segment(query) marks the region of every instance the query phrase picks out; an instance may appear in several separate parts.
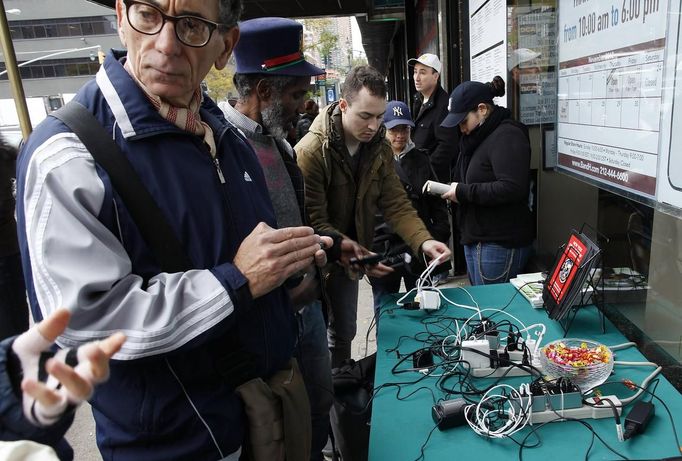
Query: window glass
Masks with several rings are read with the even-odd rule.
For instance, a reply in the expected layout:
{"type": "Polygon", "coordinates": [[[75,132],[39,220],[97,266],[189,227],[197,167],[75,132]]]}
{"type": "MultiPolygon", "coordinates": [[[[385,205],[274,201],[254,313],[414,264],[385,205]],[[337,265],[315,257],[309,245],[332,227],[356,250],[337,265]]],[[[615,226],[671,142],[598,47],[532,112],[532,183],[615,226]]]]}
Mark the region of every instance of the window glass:
{"type": "Polygon", "coordinates": [[[22,38],[26,39],[30,39],[35,38],[33,27],[29,25],[27,25],[21,27],[22,31],[22,38]]]}
{"type": "Polygon", "coordinates": [[[84,22],[81,24],[83,35],[94,35],[93,23],[89,22],[84,22]]]}
{"type": "Polygon", "coordinates": [[[83,34],[80,23],[74,23],[76,24],[72,24],[68,25],[69,32],[70,36],[82,36],[83,34]]]}
{"type": "Polygon", "coordinates": [[[56,25],[54,24],[47,24],[45,25],[46,37],[50,38],[59,36],[58,35],[58,29],[56,25]]]}
{"type": "Polygon", "coordinates": [[[110,16],[105,16],[74,18],[64,18],[45,20],[35,20],[13,21],[10,24],[10,32],[12,39],[25,39],[49,37],[62,37],[85,36],[109,34],[117,34],[116,17],[112,15],[110,16]]]}
{"type": "MultiPolygon", "coordinates": [[[[682,212],[663,209],[654,202],[644,202],[620,190],[574,176],[563,170],[556,170],[556,122],[573,103],[582,109],[592,109],[592,120],[580,129],[595,125],[595,108],[599,108],[601,101],[587,101],[597,90],[603,90],[609,100],[608,84],[616,85],[616,79],[604,79],[600,87],[594,71],[587,87],[566,88],[559,80],[559,40],[575,39],[557,25],[570,20],[559,16],[558,2],[545,2],[541,5],[528,6],[525,2],[508,2],[507,19],[508,28],[507,71],[508,105],[514,117],[528,126],[534,156],[532,167],[537,169],[540,182],[538,220],[538,256],[540,269],[551,266],[557,246],[564,242],[559,234],[568,236],[572,228],[579,229],[587,223],[586,232],[597,241],[603,253],[603,307],[610,320],[631,340],[637,342],[640,349],[648,358],[664,367],[664,375],[682,391],[682,282],[682,212]],[[568,196],[580,198],[579,206],[573,207],[565,202],[568,196]]],[[[651,87],[656,80],[651,69],[660,69],[649,63],[648,48],[640,47],[627,51],[634,56],[645,56],[646,63],[636,62],[623,77],[623,82],[630,82],[627,91],[646,91],[645,82],[651,87]]],[[[602,39],[601,48],[618,50],[617,30],[602,30],[598,36],[586,38],[586,47],[597,47],[593,40],[602,39]],[[613,46],[603,40],[613,40],[613,46]]],[[[584,63],[603,62],[610,66],[616,54],[574,58],[576,69],[584,63]]],[[[671,3],[667,23],[676,22],[678,14],[671,3]]],[[[624,135],[641,136],[641,131],[624,127],[624,135]]],[[[664,92],[674,93],[673,82],[662,82],[664,92]]],[[[658,120],[659,112],[657,108],[654,114],[642,121],[658,120]]],[[[659,40],[648,44],[653,48],[663,46],[659,40]]],[[[665,45],[668,50],[677,44],[672,42],[665,45]]],[[[679,50],[676,62],[682,62],[679,50]]],[[[583,54],[591,55],[588,49],[583,54]]]]}
{"type": "Polygon", "coordinates": [[[34,27],[34,33],[36,38],[45,38],[46,36],[46,34],[45,27],[41,25],[37,25],[35,26],[34,27]]]}
{"type": "Polygon", "coordinates": [[[93,23],[92,24],[93,34],[100,35],[105,33],[105,24],[101,22],[95,22],[93,23]]]}

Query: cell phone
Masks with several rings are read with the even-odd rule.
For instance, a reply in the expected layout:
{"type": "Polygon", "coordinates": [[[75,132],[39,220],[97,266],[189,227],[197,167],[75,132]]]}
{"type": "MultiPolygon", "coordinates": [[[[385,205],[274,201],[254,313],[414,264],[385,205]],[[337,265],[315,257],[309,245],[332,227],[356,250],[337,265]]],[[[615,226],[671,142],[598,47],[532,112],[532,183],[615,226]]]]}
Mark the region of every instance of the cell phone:
{"type": "Polygon", "coordinates": [[[403,264],[409,264],[412,259],[411,255],[408,253],[399,253],[401,254],[387,255],[380,255],[382,254],[371,255],[361,258],[351,258],[349,263],[365,266],[375,265],[381,263],[389,267],[396,267],[403,264]]]}
{"type": "Polygon", "coordinates": [[[368,265],[375,265],[381,262],[386,258],[385,255],[379,254],[375,254],[359,258],[350,258],[350,264],[354,264],[363,266],[368,265]]]}

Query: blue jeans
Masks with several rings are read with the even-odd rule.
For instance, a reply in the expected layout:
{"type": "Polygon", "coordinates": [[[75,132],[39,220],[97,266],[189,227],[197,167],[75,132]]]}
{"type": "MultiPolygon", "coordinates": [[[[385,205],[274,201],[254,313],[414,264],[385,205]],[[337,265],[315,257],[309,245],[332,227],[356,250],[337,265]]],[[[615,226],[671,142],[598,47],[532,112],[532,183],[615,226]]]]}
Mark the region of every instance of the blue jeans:
{"type": "Polygon", "coordinates": [[[296,316],[299,328],[299,337],[296,349],[296,354],[303,377],[310,403],[312,428],[311,453],[311,461],[323,461],[322,450],[326,444],[329,432],[329,414],[333,401],[333,392],[330,355],[327,343],[326,328],[320,301],[315,301],[302,309],[296,316]]]}
{"type": "Polygon", "coordinates": [[[344,360],[351,357],[351,346],[357,330],[358,281],[350,279],[341,267],[333,267],[329,273],[325,285],[327,294],[330,301],[329,324],[327,333],[329,346],[332,356],[332,368],[340,367],[344,360]]]}
{"type": "Polygon", "coordinates": [[[26,293],[21,264],[20,254],[18,252],[14,254],[0,257],[0,340],[19,334],[27,330],[29,325],[29,312],[26,299],[26,293]]]}
{"type": "Polygon", "coordinates": [[[532,252],[532,245],[518,248],[506,248],[500,245],[493,243],[476,243],[478,244],[465,245],[464,249],[467,265],[469,279],[472,285],[481,285],[503,283],[507,282],[512,278],[522,271],[532,252]]]}

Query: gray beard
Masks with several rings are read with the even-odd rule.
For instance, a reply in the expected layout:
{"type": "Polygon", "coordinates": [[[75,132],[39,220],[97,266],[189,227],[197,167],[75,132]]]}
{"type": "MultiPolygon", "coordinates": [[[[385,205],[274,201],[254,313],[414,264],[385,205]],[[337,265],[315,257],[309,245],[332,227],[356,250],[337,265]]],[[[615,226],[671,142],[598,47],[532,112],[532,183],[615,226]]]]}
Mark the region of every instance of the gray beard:
{"type": "Polygon", "coordinates": [[[284,127],[287,123],[285,119],[282,106],[276,103],[266,108],[261,111],[262,123],[263,127],[266,128],[270,135],[276,139],[286,139],[288,133],[288,129],[284,127]]]}

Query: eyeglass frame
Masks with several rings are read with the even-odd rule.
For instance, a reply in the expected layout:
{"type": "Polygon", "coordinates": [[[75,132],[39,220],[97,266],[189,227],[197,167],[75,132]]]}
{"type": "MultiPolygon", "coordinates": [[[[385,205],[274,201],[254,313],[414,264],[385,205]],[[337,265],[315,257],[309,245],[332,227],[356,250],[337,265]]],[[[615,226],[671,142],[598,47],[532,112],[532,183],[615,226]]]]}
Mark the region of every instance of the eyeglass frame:
{"type": "Polygon", "coordinates": [[[122,0],[126,8],[126,19],[128,23],[136,32],[150,36],[159,34],[167,22],[172,22],[176,38],[184,45],[195,48],[201,48],[207,45],[212,37],[213,32],[222,27],[227,27],[226,24],[214,22],[198,16],[190,15],[172,16],[165,13],[157,6],[143,1],[135,0],[122,0]],[[153,33],[141,31],[134,26],[129,18],[130,6],[136,4],[141,4],[155,9],[162,16],[162,21],[158,31],[153,33]],[[200,45],[195,45],[187,43],[179,36],[177,25],[177,20],[189,18],[197,20],[207,25],[209,29],[209,34],[205,42],[200,45]]]}

